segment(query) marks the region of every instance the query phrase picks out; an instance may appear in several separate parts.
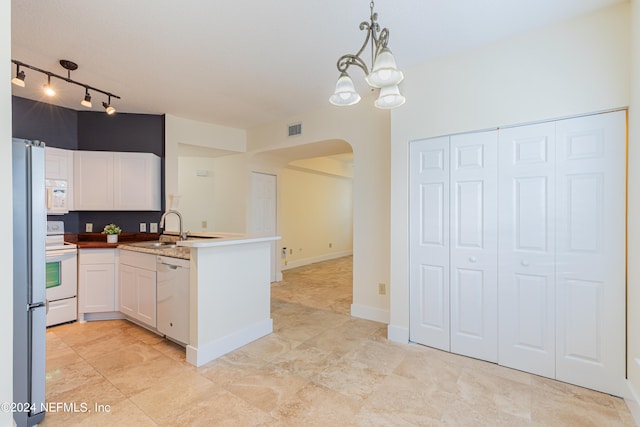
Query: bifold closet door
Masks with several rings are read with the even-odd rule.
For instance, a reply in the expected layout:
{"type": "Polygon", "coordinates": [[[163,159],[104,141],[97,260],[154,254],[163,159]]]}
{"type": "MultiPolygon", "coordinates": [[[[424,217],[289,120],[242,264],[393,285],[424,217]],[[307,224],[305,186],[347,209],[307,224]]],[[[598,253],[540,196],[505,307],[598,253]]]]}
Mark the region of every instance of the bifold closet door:
{"type": "Polygon", "coordinates": [[[410,340],[421,344],[448,351],[450,350],[449,289],[449,136],[413,142],[410,146],[410,305],[410,340]]]}
{"type": "Polygon", "coordinates": [[[497,361],[497,209],[496,154],[497,133],[492,131],[412,142],[410,149],[410,340],[444,350],[491,361],[497,361]]]}
{"type": "Polygon", "coordinates": [[[557,190],[557,205],[556,260],[557,264],[556,321],[556,379],[621,396],[623,391],[625,372],[625,316],[626,216],[626,112],[615,112],[559,121],[556,128],[557,190]]]}
{"type": "Polygon", "coordinates": [[[497,131],[491,131],[450,136],[450,293],[451,351],[460,354],[496,363],[498,351],[497,320],[498,312],[497,293],[497,131]]]}
{"type": "Polygon", "coordinates": [[[556,126],[554,122],[501,129],[499,135],[499,225],[499,364],[551,378],[555,377],[555,169],[555,132],[556,126]]]}

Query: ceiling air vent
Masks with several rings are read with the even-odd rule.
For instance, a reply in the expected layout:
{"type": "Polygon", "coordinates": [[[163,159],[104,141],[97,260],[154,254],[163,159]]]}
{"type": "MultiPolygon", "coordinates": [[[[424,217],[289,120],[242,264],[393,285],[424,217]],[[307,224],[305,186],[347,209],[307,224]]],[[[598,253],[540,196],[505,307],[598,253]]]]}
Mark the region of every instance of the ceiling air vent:
{"type": "Polygon", "coordinates": [[[292,124],[288,126],[288,137],[300,135],[302,132],[302,124],[300,123],[295,123],[297,124],[292,124]]]}

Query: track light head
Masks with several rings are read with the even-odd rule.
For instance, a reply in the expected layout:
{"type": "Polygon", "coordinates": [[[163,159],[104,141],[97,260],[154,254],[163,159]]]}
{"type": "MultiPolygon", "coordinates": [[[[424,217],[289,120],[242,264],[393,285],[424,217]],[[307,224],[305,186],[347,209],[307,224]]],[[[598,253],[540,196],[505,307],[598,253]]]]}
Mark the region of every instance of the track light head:
{"type": "Polygon", "coordinates": [[[86,88],[86,90],[84,98],[81,102],[81,105],[85,107],[90,108],[92,107],[91,98],[91,96],[88,91],[88,88],[86,88]]]}
{"type": "Polygon", "coordinates": [[[109,115],[113,115],[116,111],[116,109],[112,106],[110,104],[110,100],[111,96],[108,97],[108,102],[103,102],[102,104],[105,109],[105,112],[109,115]]]}
{"type": "Polygon", "coordinates": [[[51,77],[52,76],[48,75],[48,79],[47,84],[45,84],[43,88],[46,95],[51,96],[49,97],[55,96],[56,92],[55,91],[51,85],[51,77]]]}
{"type": "Polygon", "coordinates": [[[24,71],[20,71],[20,66],[18,65],[17,64],[16,75],[12,80],[11,82],[15,85],[21,87],[25,87],[25,76],[26,78],[24,71]]]}

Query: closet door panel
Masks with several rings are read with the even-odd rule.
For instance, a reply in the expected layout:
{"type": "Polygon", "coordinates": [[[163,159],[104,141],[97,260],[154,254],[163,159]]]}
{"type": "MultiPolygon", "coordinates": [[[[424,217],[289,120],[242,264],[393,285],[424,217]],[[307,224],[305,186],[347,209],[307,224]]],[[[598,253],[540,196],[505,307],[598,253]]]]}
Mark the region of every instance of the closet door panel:
{"type": "Polygon", "coordinates": [[[616,112],[559,121],[557,127],[558,230],[557,235],[557,379],[620,396],[623,390],[625,371],[625,204],[626,192],[625,169],[626,139],[626,112],[616,112]]]}
{"type": "Polygon", "coordinates": [[[450,144],[451,232],[451,270],[450,274],[451,288],[451,351],[457,353],[493,362],[497,361],[497,154],[497,131],[452,136],[450,144]]]}
{"type": "Polygon", "coordinates": [[[410,340],[419,343],[444,350],[450,351],[449,272],[450,268],[449,255],[449,137],[444,137],[413,142],[410,147],[410,314],[410,340]]]}
{"type": "Polygon", "coordinates": [[[555,122],[501,129],[499,139],[500,248],[498,258],[499,274],[499,364],[553,378],[555,374],[555,173],[555,122]]]}

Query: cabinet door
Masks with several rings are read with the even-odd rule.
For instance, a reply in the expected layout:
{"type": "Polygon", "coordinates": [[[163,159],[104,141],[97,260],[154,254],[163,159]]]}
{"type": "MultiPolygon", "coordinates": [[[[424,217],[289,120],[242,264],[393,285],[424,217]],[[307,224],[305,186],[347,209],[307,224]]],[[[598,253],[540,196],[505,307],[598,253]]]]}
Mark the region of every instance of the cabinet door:
{"type": "Polygon", "coordinates": [[[108,152],[76,151],[74,154],[74,210],[114,210],[113,170],[113,153],[108,152]]]}
{"type": "Polygon", "coordinates": [[[500,130],[499,145],[500,202],[499,281],[499,354],[498,361],[502,365],[555,379],[555,127],[555,123],[544,123],[500,130]]]}
{"type": "Polygon", "coordinates": [[[79,267],[79,313],[108,312],[115,311],[115,277],[114,264],[81,264],[79,267]]]}
{"type": "Polygon", "coordinates": [[[116,210],[160,210],[160,158],[150,153],[114,153],[114,204],[116,210]]]}
{"type": "Polygon", "coordinates": [[[142,269],[136,269],[136,279],[138,291],[138,300],[137,319],[152,327],[156,327],[156,272],[142,269]]]}
{"type": "Polygon", "coordinates": [[[138,287],[136,281],[136,268],[129,265],[119,264],[119,311],[127,315],[137,318],[138,306],[138,287]]]}
{"type": "Polygon", "coordinates": [[[410,340],[444,350],[450,351],[449,281],[449,137],[443,137],[413,142],[410,147],[410,294],[410,340]]]}
{"type": "Polygon", "coordinates": [[[451,136],[450,143],[450,254],[451,351],[457,353],[493,362],[497,362],[497,225],[497,131],[491,131],[451,136]]]}
{"type": "Polygon", "coordinates": [[[50,147],[45,147],[45,179],[56,180],[69,180],[69,170],[68,156],[67,154],[68,150],[50,147]]]}

